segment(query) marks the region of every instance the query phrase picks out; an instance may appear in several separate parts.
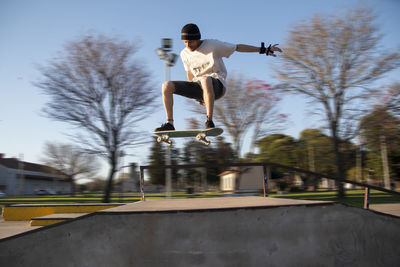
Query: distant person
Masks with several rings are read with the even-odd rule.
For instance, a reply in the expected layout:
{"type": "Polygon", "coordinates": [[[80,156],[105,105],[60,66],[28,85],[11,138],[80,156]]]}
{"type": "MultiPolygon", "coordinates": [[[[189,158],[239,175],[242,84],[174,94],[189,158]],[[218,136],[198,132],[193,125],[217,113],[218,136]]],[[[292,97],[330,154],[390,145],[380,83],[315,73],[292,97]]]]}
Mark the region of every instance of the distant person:
{"type": "Polygon", "coordinates": [[[175,130],[174,126],[173,107],[173,94],[179,95],[197,100],[200,104],[205,105],[207,113],[207,117],[205,125],[206,129],[216,127],[212,121],[214,105],[214,101],[220,98],[225,94],[227,86],[226,82],[227,72],[225,65],[222,59],[224,57],[228,58],[234,51],[243,52],[256,52],[270,56],[275,56],[274,51],[282,52],[277,44],[267,47],[258,47],[241,44],[237,45],[210,39],[201,40],[201,36],[199,28],[194,24],[187,24],[182,28],[181,37],[186,47],[181,51],[180,55],[185,69],[187,73],[188,82],[184,81],[168,81],[162,84],[162,90],[163,102],[166,114],[167,122],[160,127],[155,129],[155,131],[162,131],[175,130]]]}

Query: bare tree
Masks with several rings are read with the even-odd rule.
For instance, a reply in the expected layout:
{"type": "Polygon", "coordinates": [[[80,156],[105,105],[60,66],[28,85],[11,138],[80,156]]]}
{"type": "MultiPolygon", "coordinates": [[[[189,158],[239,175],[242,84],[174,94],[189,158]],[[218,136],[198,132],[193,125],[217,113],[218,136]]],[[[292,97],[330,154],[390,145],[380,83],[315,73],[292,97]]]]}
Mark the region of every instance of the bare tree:
{"type": "MultiPolygon", "coordinates": [[[[214,116],[215,120],[222,124],[224,128],[232,138],[236,155],[240,157],[244,139],[247,133],[252,130],[251,145],[251,149],[255,149],[257,140],[270,133],[281,128],[285,115],[277,113],[276,107],[280,99],[274,93],[270,86],[264,82],[259,80],[247,80],[242,77],[233,77],[228,80],[228,89],[226,94],[222,99],[217,101],[215,107],[214,116]]],[[[205,112],[197,104],[193,111],[198,112],[205,112]]]]}
{"type": "MultiPolygon", "coordinates": [[[[334,148],[339,179],[345,177],[340,149],[340,136],[344,135],[346,130],[353,130],[354,122],[349,124],[351,118],[358,118],[360,108],[368,97],[373,93],[372,83],[380,78],[386,73],[399,66],[399,50],[394,49],[389,52],[380,50],[379,43],[381,36],[378,31],[378,27],[374,23],[375,16],[369,8],[353,8],[345,14],[328,16],[317,15],[310,21],[297,24],[290,33],[289,40],[283,50],[282,60],[276,69],[278,76],[282,83],[278,87],[283,91],[307,96],[312,102],[312,109],[322,108],[322,114],[328,125],[334,148]]],[[[339,197],[344,197],[343,183],[339,181],[339,197]]]]}
{"type": "Polygon", "coordinates": [[[388,90],[386,90],[383,99],[382,99],[386,106],[389,111],[396,116],[400,117],[400,82],[397,82],[390,85],[389,86],[388,90]]]}
{"type": "Polygon", "coordinates": [[[154,100],[154,87],[149,82],[150,78],[148,73],[140,62],[133,57],[137,49],[134,45],[116,38],[111,38],[98,34],[83,37],[66,45],[64,53],[60,57],[49,62],[47,67],[39,68],[44,78],[35,85],[43,90],[50,98],[43,111],[49,118],[76,126],[79,130],[73,135],[75,140],[85,147],[86,152],[103,156],[108,162],[110,166],[107,185],[103,201],[108,203],[112,189],[112,182],[118,167],[119,160],[124,150],[137,144],[142,132],[136,130],[136,123],[148,115],[149,109],[154,100]]]}
{"type": "Polygon", "coordinates": [[[45,164],[58,170],[65,174],[71,183],[72,189],[72,193],[75,193],[75,181],[80,178],[90,177],[96,174],[99,168],[99,164],[94,155],[89,155],[83,152],[76,146],[69,144],[54,143],[46,142],[44,149],[44,156],[42,160],[45,164]]]}
{"type": "MultiPolygon", "coordinates": [[[[248,119],[253,120],[253,124],[251,126],[253,131],[251,139],[250,152],[255,153],[255,149],[259,140],[260,139],[274,132],[278,132],[282,130],[286,121],[287,115],[282,113],[279,113],[277,107],[280,100],[281,100],[271,86],[260,80],[250,80],[246,82],[245,90],[238,95],[238,99],[230,99],[233,101],[244,101],[244,99],[248,99],[250,104],[248,107],[250,113],[248,119]]],[[[222,109],[219,113],[224,114],[222,109]]]]}

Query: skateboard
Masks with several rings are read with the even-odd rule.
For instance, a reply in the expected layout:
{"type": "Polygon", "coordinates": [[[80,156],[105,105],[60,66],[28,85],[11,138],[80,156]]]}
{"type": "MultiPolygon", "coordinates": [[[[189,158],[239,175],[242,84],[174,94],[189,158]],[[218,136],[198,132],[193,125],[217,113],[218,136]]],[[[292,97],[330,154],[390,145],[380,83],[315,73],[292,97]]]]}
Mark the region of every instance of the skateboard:
{"type": "Polygon", "coordinates": [[[197,129],[181,130],[167,131],[163,131],[153,132],[153,134],[157,135],[157,141],[158,143],[163,142],[167,143],[168,146],[171,146],[173,142],[170,138],[192,137],[196,137],[196,140],[201,141],[207,146],[209,146],[211,142],[211,141],[207,139],[207,136],[217,136],[223,133],[223,129],[219,128],[212,128],[208,129],[197,129]]]}

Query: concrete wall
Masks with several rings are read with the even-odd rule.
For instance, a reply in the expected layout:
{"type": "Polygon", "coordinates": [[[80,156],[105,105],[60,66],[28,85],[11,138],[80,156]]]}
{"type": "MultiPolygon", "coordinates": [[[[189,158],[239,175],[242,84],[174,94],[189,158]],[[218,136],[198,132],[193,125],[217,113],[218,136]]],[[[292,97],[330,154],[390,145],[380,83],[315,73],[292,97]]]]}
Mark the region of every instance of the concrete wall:
{"type": "Polygon", "coordinates": [[[282,206],[271,208],[248,208],[205,211],[125,213],[102,213],[56,226],[44,228],[35,232],[17,237],[0,241],[0,266],[230,266],[391,266],[397,266],[400,261],[400,219],[338,204],[308,206],[282,206]]]}

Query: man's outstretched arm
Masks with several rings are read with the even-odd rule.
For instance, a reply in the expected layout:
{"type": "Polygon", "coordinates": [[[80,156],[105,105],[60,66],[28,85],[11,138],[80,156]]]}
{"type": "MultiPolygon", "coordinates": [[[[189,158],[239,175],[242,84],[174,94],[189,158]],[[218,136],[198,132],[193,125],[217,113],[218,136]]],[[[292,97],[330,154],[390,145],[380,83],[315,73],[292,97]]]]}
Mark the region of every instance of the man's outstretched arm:
{"type": "MultiPolygon", "coordinates": [[[[241,52],[262,52],[260,47],[253,46],[249,45],[241,44],[237,44],[236,49],[236,51],[241,52]]],[[[272,56],[277,56],[274,54],[270,52],[273,51],[271,52],[279,51],[277,52],[282,52],[282,51],[278,46],[278,44],[274,44],[276,45],[270,46],[270,51],[268,54],[268,49],[265,48],[265,50],[263,54],[265,53],[266,54],[272,56]]]]}

